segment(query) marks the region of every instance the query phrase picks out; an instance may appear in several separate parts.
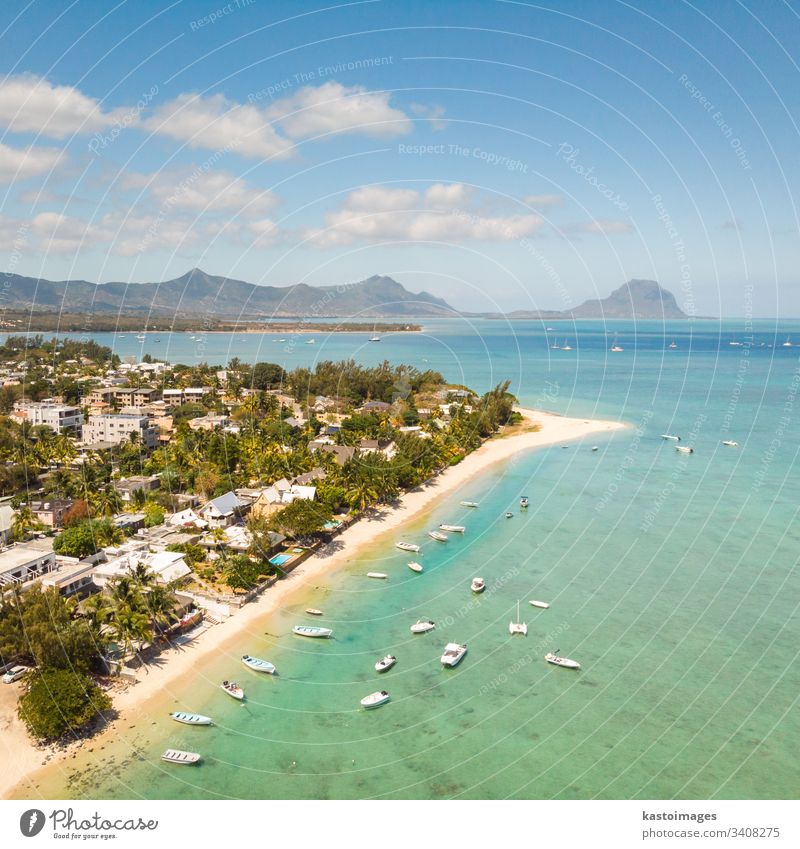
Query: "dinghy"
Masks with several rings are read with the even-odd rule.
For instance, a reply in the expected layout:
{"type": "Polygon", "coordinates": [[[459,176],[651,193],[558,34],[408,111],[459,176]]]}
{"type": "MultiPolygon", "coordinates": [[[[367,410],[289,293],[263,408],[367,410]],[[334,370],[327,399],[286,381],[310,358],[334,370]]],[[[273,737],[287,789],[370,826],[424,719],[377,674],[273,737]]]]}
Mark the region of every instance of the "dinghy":
{"type": "Polygon", "coordinates": [[[480,505],[476,502],[472,501],[462,501],[460,502],[461,506],[471,508],[476,508],[480,505]]]}
{"type": "Polygon", "coordinates": [[[433,540],[440,542],[447,542],[449,538],[446,534],[439,531],[429,531],[428,534],[433,540]]]}
{"type": "Polygon", "coordinates": [[[485,580],[479,577],[475,577],[471,582],[470,588],[472,592],[476,593],[480,593],[484,591],[486,587],[485,580]]]}
{"type": "Polygon", "coordinates": [[[413,571],[418,573],[422,573],[423,569],[422,565],[417,562],[413,561],[408,563],[408,567],[413,571]]]}
{"type": "Polygon", "coordinates": [[[361,706],[367,709],[371,709],[376,708],[390,701],[390,694],[386,691],[377,691],[361,699],[361,706]]]}
{"type": "Polygon", "coordinates": [[[270,674],[276,674],[276,667],[271,663],[267,661],[247,655],[243,655],[242,658],[242,662],[249,668],[254,671],[270,674]]]}
{"type": "Polygon", "coordinates": [[[324,613],[320,610],[315,608],[308,608],[305,612],[310,615],[318,616],[322,616],[323,614],[324,613]]]}
{"type": "Polygon", "coordinates": [[[511,512],[509,511],[505,513],[505,518],[510,519],[511,517],[512,519],[514,514],[511,512]]]}
{"type": "Polygon", "coordinates": [[[555,651],[557,652],[545,654],[544,659],[549,663],[566,668],[576,669],[580,669],[581,665],[576,661],[569,658],[558,656],[558,650],[555,651]]]}
{"type": "Polygon", "coordinates": [[[316,638],[328,638],[332,636],[332,630],[327,628],[311,626],[297,625],[292,630],[295,634],[307,637],[316,638]]]}
{"type": "Polygon", "coordinates": [[[440,524],[439,528],[443,531],[455,533],[465,533],[465,526],[457,525],[444,524],[440,524]]]}
{"type": "Polygon", "coordinates": [[[396,657],[392,655],[387,655],[375,663],[375,670],[380,673],[387,671],[395,665],[397,661],[396,657]]]}
{"type": "Polygon", "coordinates": [[[385,573],[379,572],[369,572],[365,574],[367,577],[375,579],[385,579],[389,576],[385,573]]]}
{"type": "Polygon", "coordinates": [[[161,755],[161,759],[171,763],[183,765],[189,765],[198,763],[201,759],[201,755],[197,753],[172,749],[168,749],[161,755]]]}
{"type": "Polygon", "coordinates": [[[665,434],[661,434],[661,438],[665,440],[676,441],[680,441],[681,437],[677,435],[665,434]]]}
{"type": "Polygon", "coordinates": [[[520,498],[520,505],[521,509],[527,509],[529,505],[529,498],[525,496],[524,496],[520,498]]]}
{"type": "Polygon", "coordinates": [[[190,725],[205,726],[212,725],[213,723],[211,718],[203,715],[183,712],[173,712],[169,714],[172,719],[183,724],[190,725]]]}
{"type": "Polygon", "coordinates": [[[425,633],[434,629],[436,624],[430,620],[418,620],[415,624],[410,627],[411,633],[418,634],[425,633]]]}
{"type": "Polygon", "coordinates": [[[676,449],[677,452],[685,454],[689,454],[694,453],[694,449],[690,447],[686,446],[677,446],[676,449]]]}
{"type": "Polygon", "coordinates": [[[738,446],[738,442],[731,440],[723,440],[722,444],[729,447],[736,447],[738,446]]]}
{"type": "Polygon", "coordinates": [[[549,603],[543,601],[535,600],[530,600],[529,603],[533,606],[539,608],[546,609],[550,607],[549,603]]]}
{"type": "Polygon", "coordinates": [[[396,547],[401,550],[406,551],[417,553],[420,549],[419,545],[402,541],[395,543],[396,547]]]}
{"type": "Polygon", "coordinates": [[[221,689],[233,698],[242,701],[244,698],[244,690],[235,682],[230,682],[226,680],[220,686],[221,689]]]}

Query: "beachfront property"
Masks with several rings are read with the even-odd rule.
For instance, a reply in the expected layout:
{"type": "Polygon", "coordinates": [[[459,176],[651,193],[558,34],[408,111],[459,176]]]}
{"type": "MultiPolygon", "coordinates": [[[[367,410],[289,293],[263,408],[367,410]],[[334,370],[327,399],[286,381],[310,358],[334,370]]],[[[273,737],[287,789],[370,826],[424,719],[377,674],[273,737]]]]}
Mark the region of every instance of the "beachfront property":
{"type": "Polygon", "coordinates": [[[8,544],[13,526],[14,522],[15,512],[12,506],[8,503],[2,503],[0,506],[0,546],[4,546],[8,544]]]}
{"type": "Polygon", "coordinates": [[[84,597],[95,592],[98,588],[94,581],[95,564],[93,562],[81,561],[70,562],[72,558],[58,558],[56,568],[41,578],[42,588],[55,587],[63,597],[84,597]]]}
{"type": "Polygon", "coordinates": [[[250,507],[251,502],[240,499],[234,492],[230,491],[211,500],[198,511],[200,517],[212,528],[225,528],[233,524],[240,519],[250,507]]]}
{"type": "Polygon", "coordinates": [[[136,568],[138,564],[143,564],[155,577],[157,583],[163,585],[188,579],[191,574],[191,569],[187,564],[182,553],[170,551],[150,551],[147,542],[135,540],[120,548],[123,553],[112,557],[107,562],[97,565],[94,569],[94,583],[103,589],[110,580],[130,575],[136,568]]]}
{"type": "Polygon", "coordinates": [[[0,552],[0,588],[7,588],[14,585],[20,585],[38,578],[56,569],[56,556],[54,552],[52,539],[36,539],[26,542],[18,543],[0,552]]]}
{"type": "Polygon", "coordinates": [[[50,427],[56,434],[70,434],[79,436],[84,422],[83,413],[79,407],[48,401],[37,402],[23,401],[15,404],[14,408],[18,418],[24,419],[32,425],[44,425],[50,427]]]}
{"type": "Polygon", "coordinates": [[[380,453],[390,460],[397,454],[397,448],[394,440],[388,439],[362,439],[357,446],[361,454],[374,453],[380,453]]]}
{"type": "Polygon", "coordinates": [[[142,445],[148,448],[155,448],[158,443],[158,432],[156,428],[150,425],[148,417],[119,414],[101,414],[89,418],[83,429],[83,440],[85,444],[90,446],[99,444],[116,445],[128,440],[132,434],[137,434],[142,445]]]}

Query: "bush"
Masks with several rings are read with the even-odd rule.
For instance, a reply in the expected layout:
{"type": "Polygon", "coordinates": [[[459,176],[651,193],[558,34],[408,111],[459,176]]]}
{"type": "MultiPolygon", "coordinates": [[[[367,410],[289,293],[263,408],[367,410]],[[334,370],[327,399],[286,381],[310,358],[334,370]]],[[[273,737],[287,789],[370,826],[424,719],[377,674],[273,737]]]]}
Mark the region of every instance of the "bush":
{"type": "Polygon", "coordinates": [[[40,739],[49,740],[61,737],[68,732],[75,732],[83,728],[100,712],[111,708],[111,700],[87,674],[62,669],[46,669],[32,677],[27,692],[19,699],[18,714],[33,736],[40,739]]]}
{"type": "Polygon", "coordinates": [[[124,534],[108,520],[85,520],[71,525],[55,537],[53,547],[56,554],[73,557],[83,558],[95,553],[102,548],[122,540],[124,534]]]}

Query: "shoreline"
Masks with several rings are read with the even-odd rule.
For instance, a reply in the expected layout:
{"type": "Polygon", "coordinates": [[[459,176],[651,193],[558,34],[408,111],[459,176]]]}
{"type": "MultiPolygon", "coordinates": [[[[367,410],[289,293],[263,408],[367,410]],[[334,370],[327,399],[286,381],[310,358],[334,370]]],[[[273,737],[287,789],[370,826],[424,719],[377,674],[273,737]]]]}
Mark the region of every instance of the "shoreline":
{"type": "Polygon", "coordinates": [[[401,527],[427,509],[436,501],[456,490],[476,475],[522,451],[614,432],[628,426],[619,422],[570,418],[555,414],[519,408],[525,420],[510,432],[490,439],[455,466],[448,468],[421,488],[404,494],[395,505],[377,509],[351,525],[335,538],[334,545],[321,548],[282,580],[265,591],[258,600],[246,605],[224,622],[207,629],[190,642],[162,653],[160,664],[139,672],[143,677],[112,698],[119,716],[93,737],[71,743],[62,748],[47,747],[39,748],[32,743],[15,710],[20,685],[5,685],[0,692],[0,727],[5,768],[0,776],[0,798],[25,798],[13,795],[21,783],[31,780],[38,773],[77,755],[83,747],[100,748],[114,737],[127,734],[136,724],[149,717],[148,708],[165,690],[196,674],[197,666],[207,657],[242,638],[253,625],[276,611],[291,597],[313,587],[326,574],[358,557],[362,549],[401,527]],[[542,426],[537,432],[526,429],[535,424],[542,426]]]}

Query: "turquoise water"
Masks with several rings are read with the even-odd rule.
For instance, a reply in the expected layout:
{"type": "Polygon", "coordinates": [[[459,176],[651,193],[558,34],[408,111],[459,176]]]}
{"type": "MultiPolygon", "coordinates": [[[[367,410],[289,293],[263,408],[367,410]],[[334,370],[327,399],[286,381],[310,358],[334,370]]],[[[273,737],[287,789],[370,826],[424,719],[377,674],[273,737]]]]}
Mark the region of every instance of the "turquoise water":
{"type": "MultiPolygon", "coordinates": [[[[155,716],[80,777],[60,777],[36,792],[87,797],[206,798],[796,798],[800,784],[800,718],[798,507],[800,348],[782,346],[787,334],[800,341],[800,323],[689,324],[615,323],[607,334],[599,323],[559,326],[574,351],[556,350],[540,324],[432,322],[426,334],[390,337],[369,346],[365,334],[340,334],[285,353],[286,365],[353,355],[370,363],[382,358],[441,369],[450,379],[483,389],[508,376],[522,402],[573,415],[623,419],[634,427],[609,436],[523,454],[471,482],[401,533],[377,539],[363,557],[261,624],[228,653],[198,670],[196,680],[173,693],[172,707],[213,715],[217,727],[192,730],[155,716]],[[333,640],[307,640],[289,633],[309,604],[326,611],[319,623],[334,629],[333,640]],[[199,769],[166,768],[157,757],[168,746],[200,751],[206,759],[199,769]],[[392,543],[401,537],[423,543],[424,574],[413,574],[392,543]],[[466,642],[470,650],[458,669],[443,671],[438,658],[448,641],[466,642]],[[245,651],[276,663],[279,676],[259,676],[242,668],[239,658],[245,651]],[[219,691],[218,681],[233,675],[247,688],[248,702],[241,706],[219,691]],[[584,664],[577,673],[544,664],[542,654],[557,649],[584,664]],[[390,704],[369,713],[357,708],[361,697],[383,687],[393,695],[390,704]],[[442,546],[424,535],[442,521],[468,526],[442,546]],[[530,630],[526,639],[507,634],[518,600],[530,630]],[[400,659],[394,670],[378,677],[372,664],[389,651],[400,659]],[[414,637],[408,627],[420,617],[438,622],[434,632],[414,637]],[[679,455],[661,433],[679,433],[695,454],[679,455]],[[475,598],[468,585],[477,574],[487,580],[487,591],[475,598]],[[531,597],[550,601],[549,611],[529,607],[531,597]],[[367,580],[369,570],[387,572],[389,581],[367,580]],[[516,506],[522,493],[531,497],[527,513],[516,506]],[[479,501],[477,511],[458,506],[461,499],[479,501]],[[608,352],[615,335],[624,352],[608,352]],[[752,347],[729,346],[750,336],[752,347]]],[[[238,357],[268,359],[269,340],[218,336],[201,355],[214,363],[236,342],[238,357]]],[[[170,359],[190,359],[184,341],[172,337],[170,359]]]]}

